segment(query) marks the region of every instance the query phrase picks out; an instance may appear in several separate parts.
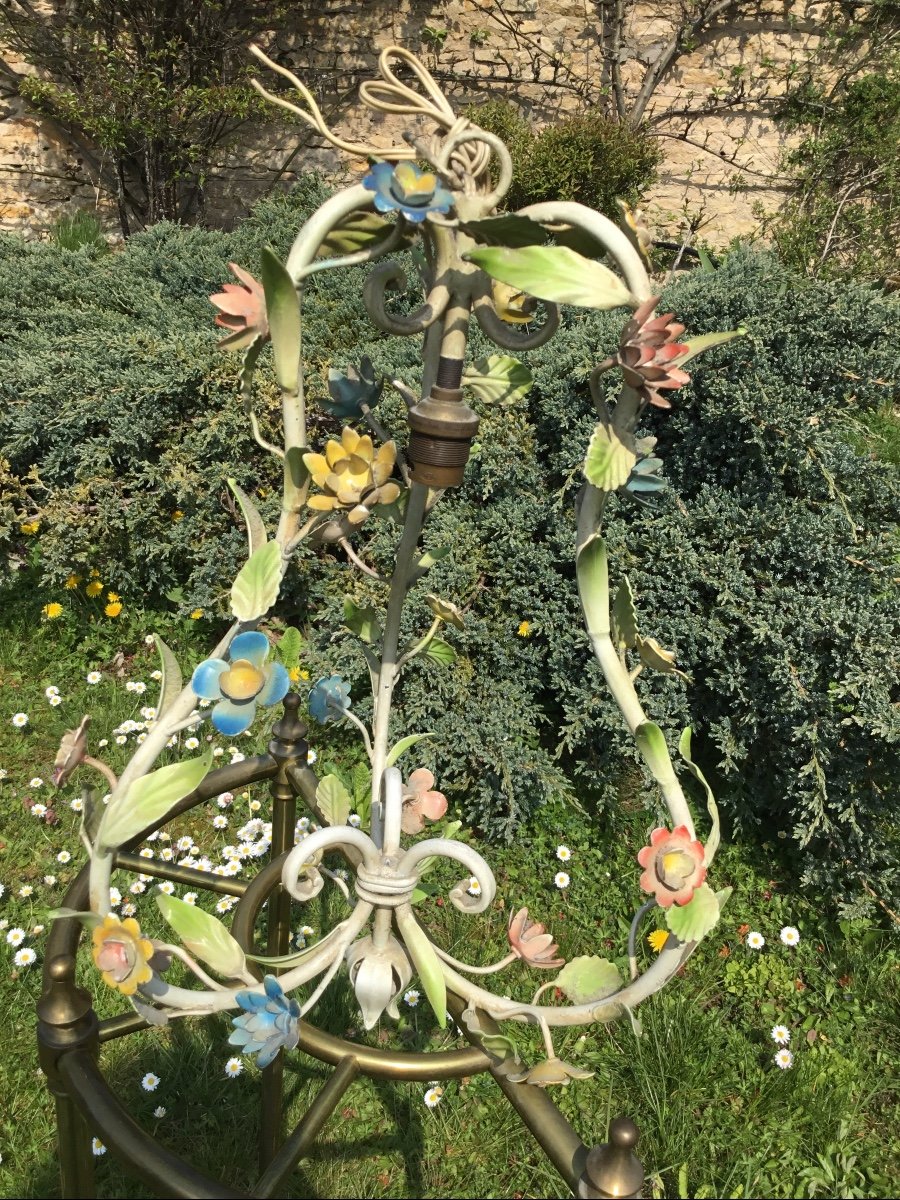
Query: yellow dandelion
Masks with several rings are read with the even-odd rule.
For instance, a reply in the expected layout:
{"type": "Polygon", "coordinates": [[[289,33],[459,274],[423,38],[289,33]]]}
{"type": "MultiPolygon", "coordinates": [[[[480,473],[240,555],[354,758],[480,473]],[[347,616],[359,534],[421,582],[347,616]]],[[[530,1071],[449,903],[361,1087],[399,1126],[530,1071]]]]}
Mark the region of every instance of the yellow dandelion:
{"type": "Polygon", "coordinates": [[[177,523],[183,520],[185,513],[181,510],[176,508],[171,514],[171,519],[173,523],[177,523]]]}
{"type": "Polygon", "coordinates": [[[20,524],[20,531],[26,535],[32,535],[37,533],[40,527],[40,520],[33,520],[20,524]]]}
{"type": "Polygon", "coordinates": [[[76,574],[71,574],[65,581],[64,586],[66,590],[75,590],[82,581],[82,577],[76,574]]]}
{"type": "Polygon", "coordinates": [[[288,674],[291,682],[295,683],[302,680],[306,681],[310,679],[309,671],[301,669],[299,666],[295,666],[289,669],[288,674]]]}
{"type": "Polygon", "coordinates": [[[42,608],[42,612],[46,619],[50,620],[54,620],[60,617],[63,612],[63,606],[57,602],[50,602],[42,608]]]}
{"type": "Polygon", "coordinates": [[[668,932],[664,930],[655,930],[647,936],[647,942],[656,953],[659,953],[665,946],[668,940],[669,936],[668,932]]]}
{"type": "Polygon", "coordinates": [[[531,625],[529,621],[523,619],[518,628],[518,636],[527,637],[531,635],[531,625]]]}
{"type": "Polygon", "coordinates": [[[197,620],[202,618],[204,614],[202,609],[196,607],[190,614],[190,620],[197,620]]]}
{"type": "Polygon", "coordinates": [[[98,580],[94,580],[87,584],[85,590],[87,595],[92,598],[99,596],[103,591],[103,584],[98,580]]]}
{"type": "Polygon", "coordinates": [[[107,594],[107,599],[110,603],[114,603],[120,600],[120,596],[112,591],[107,594]]]}
{"type": "Polygon", "coordinates": [[[90,579],[96,579],[100,578],[100,573],[98,569],[95,568],[90,571],[90,579]]]}
{"type": "Polygon", "coordinates": [[[122,610],[122,606],[121,602],[116,601],[107,604],[104,610],[106,615],[111,618],[115,618],[119,616],[122,610]]]}

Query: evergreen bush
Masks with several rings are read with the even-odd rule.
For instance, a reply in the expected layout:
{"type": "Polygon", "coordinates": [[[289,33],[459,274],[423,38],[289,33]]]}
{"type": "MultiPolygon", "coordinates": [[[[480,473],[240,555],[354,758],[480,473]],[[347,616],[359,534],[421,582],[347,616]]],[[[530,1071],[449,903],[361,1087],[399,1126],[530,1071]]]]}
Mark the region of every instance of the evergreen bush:
{"type": "MultiPolygon", "coordinates": [[[[896,377],[897,300],[861,288],[799,280],[769,255],[737,251],[716,273],[694,273],[665,297],[693,334],[745,323],[749,335],[706,356],[668,414],[650,414],[670,485],[655,511],[616,501],[606,526],[614,574],[628,573],[640,609],[668,614],[660,626],[643,630],[674,650],[692,682],[645,672],[638,683],[672,741],[688,722],[729,824],[794,850],[803,879],[852,903],[863,878],[889,901],[900,891],[897,820],[898,738],[898,466],[872,451],[860,418],[884,409],[889,380],[896,377]]],[[[13,564],[37,553],[48,585],[95,567],[118,593],[210,612],[223,611],[224,562],[242,554],[245,534],[223,481],[232,474],[272,522],[277,463],[261,463],[240,419],[236,357],[219,354],[208,295],[226,281],[228,260],[256,270],[259,248],[268,241],[284,254],[301,216],[325,196],[317,181],[308,179],[292,198],[267,203],[232,234],[158,225],[110,256],[0,238],[0,295],[9,299],[0,347],[3,544],[13,564]],[[30,518],[42,521],[34,540],[19,531],[30,518]]],[[[416,658],[401,691],[397,723],[436,734],[424,753],[469,820],[491,835],[511,838],[525,815],[563,796],[596,810],[623,783],[617,761],[628,743],[585,642],[572,569],[573,509],[584,448],[594,421],[586,388],[589,370],[614,344],[622,314],[573,313],[550,344],[527,355],[536,383],[525,405],[486,409],[465,485],[436,510],[426,532],[428,544],[452,547],[419,587],[454,599],[468,614],[451,669],[416,658]]],[[[417,345],[375,332],[359,301],[364,268],[310,280],[303,325],[310,395],[325,395],[328,365],[346,366],[368,353],[378,371],[416,386],[417,345]]],[[[327,573],[320,560],[335,550],[308,550],[288,583],[311,677],[337,671],[353,681],[354,704],[364,713],[368,681],[356,642],[308,628],[306,613],[326,608],[322,630],[335,629],[346,594],[360,605],[383,601],[383,585],[357,572],[327,573]]],[[[398,527],[384,515],[368,525],[363,554],[376,567],[392,561],[398,527]]],[[[403,437],[405,405],[388,387],[378,414],[403,437]]],[[[263,369],[256,399],[264,429],[275,412],[275,388],[263,369]]],[[[339,431],[339,422],[314,406],[313,438],[339,431]]],[[[431,619],[423,605],[407,605],[410,636],[431,619]]],[[[472,356],[493,350],[476,331],[472,356]]]]}

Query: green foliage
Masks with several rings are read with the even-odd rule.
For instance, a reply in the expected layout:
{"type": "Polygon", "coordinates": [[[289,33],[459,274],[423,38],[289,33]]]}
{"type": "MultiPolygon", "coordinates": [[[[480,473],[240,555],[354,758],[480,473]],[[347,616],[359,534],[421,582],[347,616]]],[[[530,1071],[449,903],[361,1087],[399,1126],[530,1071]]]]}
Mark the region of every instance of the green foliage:
{"type": "Polygon", "coordinates": [[[107,252],[109,248],[104,237],[101,223],[95,214],[89,210],[81,209],[69,215],[60,216],[52,225],[50,231],[51,239],[63,250],[76,251],[84,246],[93,247],[101,253],[107,252]]]}
{"type": "Polygon", "coordinates": [[[657,143],[641,129],[613,120],[599,110],[588,110],[576,116],[565,118],[536,132],[513,104],[503,101],[490,101],[467,110],[466,114],[481,127],[503,139],[512,154],[514,171],[512,184],[504,203],[509,210],[548,200],[577,201],[602,212],[613,219],[620,217],[615,200],[621,198],[633,203],[652,184],[661,156],[657,143]]]}

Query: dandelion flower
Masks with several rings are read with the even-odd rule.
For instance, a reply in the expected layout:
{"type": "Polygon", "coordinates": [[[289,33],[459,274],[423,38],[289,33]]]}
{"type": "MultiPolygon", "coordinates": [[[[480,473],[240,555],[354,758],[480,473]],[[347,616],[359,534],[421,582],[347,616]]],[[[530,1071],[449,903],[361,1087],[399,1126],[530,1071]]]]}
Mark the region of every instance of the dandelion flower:
{"type": "Polygon", "coordinates": [[[781,1049],[775,1054],[774,1059],[775,1063],[780,1069],[785,1070],[791,1068],[793,1064],[794,1057],[791,1051],[787,1049],[781,1049]]]}
{"type": "Polygon", "coordinates": [[[779,1046],[785,1046],[789,1044],[791,1037],[789,1029],[783,1025],[774,1025],[771,1031],[771,1037],[779,1046]]]}
{"type": "Polygon", "coordinates": [[[41,611],[46,619],[51,620],[59,619],[63,612],[63,605],[57,602],[51,602],[44,606],[41,611]]]}
{"type": "Polygon", "coordinates": [[[227,1060],[224,1070],[227,1077],[232,1078],[237,1078],[242,1072],[245,1066],[239,1057],[233,1057],[227,1060]]]}
{"type": "Polygon", "coordinates": [[[120,596],[114,592],[110,591],[107,595],[107,600],[112,603],[116,602],[120,600],[120,596]]]}
{"type": "Polygon", "coordinates": [[[101,1156],[107,1153],[107,1149],[105,1146],[97,1137],[92,1137],[92,1151],[94,1156],[101,1156]]]}
{"type": "Polygon", "coordinates": [[[111,618],[115,618],[119,616],[122,610],[122,603],[118,601],[105,604],[104,613],[111,618]]]}
{"type": "Polygon", "coordinates": [[[765,938],[758,932],[752,931],[747,934],[746,941],[748,948],[755,950],[761,949],[765,944],[765,938]]]}
{"type": "Polygon", "coordinates": [[[40,520],[33,520],[31,521],[20,524],[20,531],[26,535],[32,535],[37,533],[40,527],[40,520]]]}
{"type": "Polygon", "coordinates": [[[12,720],[12,724],[17,728],[23,728],[28,725],[29,719],[27,714],[23,712],[20,712],[13,715],[12,720]]]}
{"type": "Polygon", "coordinates": [[[519,637],[527,637],[531,635],[531,625],[529,621],[523,620],[519,626],[517,632],[519,637]]]}
{"type": "Polygon", "coordinates": [[[198,620],[202,618],[204,614],[202,609],[197,608],[193,610],[190,614],[190,620],[198,620]]]}
{"type": "Polygon", "coordinates": [[[565,872],[559,871],[554,877],[554,882],[557,887],[562,890],[568,887],[570,883],[570,876],[565,872]]]}
{"type": "Polygon", "coordinates": [[[425,1092],[424,1099],[425,1104],[428,1108],[433,1109],[437,1107],[440,1102],[443,1095],[443,1089],[439,1086],[435,1086],[430,1088],[425,1092]]]}
{"type": "Polygon", "coordinates": [[[414,989],[410,989],[404,995],[404,1002],[410,1007],[415,1007],[419,1004],[420,998],[420,992],[414,989]]]}
{"type": "Polygon", "coordinates": [[[668,931],[658,929],[651,932],[647,938],[647,942],[657,954],[665,947],[669,937],[668,931]]]}
{"type": "Polygon", "coordinates": [[[556,852],[556,857],[563,862],[567,862],[572,858],[572,853],[569,847],[565,845],[558,845],[556,852]]]}
{"type": "Polygon", "coordinates": [[[80,575],[72,574],[65,580],[63,587],[67,590],[72,590],[76,589],[82,580],[80,575]]]}
{"type": "Polygon", "coordinates": [[[147,1072],[144,1076],[141,1082],[141,1086],[145,1092],[151,1092],[156,1090],[160,1083],[160,1078],[151,1072],[147,1072]]]}
{"type": "Polygon", "coordinates": [[[103,592],[103,584],[98,580],[93,580],[85,586],[85,593],[91,598],[95,598],[103,592]]]}
{"type": "Polygon", "coordinates": [[[23,967],[32,965],[36,960],[37,955],[33,949],[27,947],[18,950],[14,956],[14,962],[17,967],[23,967]]]}
{"type": "Polygon", "coordinates": [[[101,682],[102,678],[102,673],[96,670],[92,670],[87,674],[86,679],[87,683],[91,685],[95,685],[101,682]]]}
{"type": "Polygon", "coordinates": [[[799,943],[800,937],[799,931],[795,927],[787,926],[780,930],[780,939],[783,944],[793,947],[799,943]]]}

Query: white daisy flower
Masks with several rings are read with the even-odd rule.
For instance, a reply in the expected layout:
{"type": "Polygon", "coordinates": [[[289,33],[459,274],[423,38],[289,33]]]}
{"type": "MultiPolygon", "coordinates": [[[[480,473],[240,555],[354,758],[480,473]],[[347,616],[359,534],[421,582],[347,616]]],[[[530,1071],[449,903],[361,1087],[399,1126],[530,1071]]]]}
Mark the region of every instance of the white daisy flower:
{"type": "Polygon", "coordinates": [[[221,808],[228,807],[232,802],[234,798],[233,793],[229,792],[224,792],[217,797],[217,805],[221,808]]]}
{"type": "Polygon", "coordinates": [[[308,765],[312,765],[316,763],[318,756],[316,752],[312,749],[309,748],[307,756],[308,765]]]}
{"type": "Polygon", "coordinates": [[[220,813],[213,817],[212,822],[213,827],[218,830],[223,830],[227,828],[229,824],[228,819],[225,815],[220,813]]]}
{"type": "Polygon", "coordinates": [[[76,797],[69,802],[69,806],[73,812],[79,813],[83,811],[83,799],[79,797],[76,797]]]}
{"type": "Polygon", "coordinates": [[[155,681],[161,681],[163,676],[162,677],[162,672],[160,669],[156,669],[150,673],[150,678],[155,681]]]}
{"type": "Polygon", "coordinates": [[[771,1031],[771,1038],[779,1045],[784,1046],[788,1045],[791,1039],[791,1035],[789,1029],[783,1025],[774,1025],[771,1031]]]}
{"type": "Polygon", "coordinates": [[[160,852],[160,859],[163,861],[169,862],[173,860],[174,856],[174,852],[170,847],[166,846],[160,852]]]}
{"type": "Polygon", "coordinates": [[[32,815],[37,818],[43,818],[47,811],[47,806],[41,803],[37,803],[32,805],[30,810],[32,815]]]}
{"type": "Polygon", "coordinates": [[[200,744],[198,738],[194,736],[191,736],[185,739],[184,746],[185,750],[194,750],[198,748],[200,744]]]}
{"type": "Polygon", "coordinates": [[[144,641],[145,645],[151,647],[155,646],[155,635],[151,634],[145,635],[144,641]]]}
{"type": "Polygon", "coordinates": [[[31,965],[36,961],[37,955],[33,949],[27,947],[18,950],[14,956],[14,962],[17,967],[26,967],[31,965]]]}
{"type": "Polygon", "coordinates": [[[140,880],[134,880],[129,886],[129,891],[133,894],[138,895],[143,894],[146,890],[146,883],[140,880]]]}
{"type": "Polygon", "coordinates": [[[791,1051],[787,1049],[781,1049],[775,1054],[774,1059],[775,1063],[780,1069],[785,1070],[791,1068],[793,1064],[794,1057],[791,1051]]]}
{"type": "Polygon", "coordinates": [[[49,698],[49,702],[50,706],[55,707],[61,705],[62,701],[62,697],[58,695],[55,695],[49,698]]]}
{"type": "Polygon", "coordinates": [[[107,1153],[107,1149],[103,1143],[96,1137],[92,1137],[92,1151],[94,1156],[101,1156],[107,1153]]]}
{"type": "Polygon", "coordinates": [[[202,709],[208,708],[212,703],[212,701],[208,699],[201,699],[198,706],[202,709]]]}
{"type": "Polygon", "coordinates": [[[18,947],[24,940],[26,936],[24,929],[16,927],[9,930],[6,935],[6,940],[8,944],[14,947],[18,947]]]}
{"type": "Polygon", "coordinates": [[[99,684],[102,680],[102,673],[96,670],[91,670],[86,676],[86,682],[91,685],[99,684]]]}
{"type": "Polygon", "coordinates": [[[428,1089],[425,1093],[424,1098],[424,1102],[427,1107],[431,1109],[436,1108],[440,1102],[443,1095],[443,1089],[439,1086],[435,1086],[428,1089]]]}
{"type": "Polygon", "coordinates": [[[22,898],[27,898],[32,895],[34,890],[31,885],[24,885],[18,889],[18,896],[22,898]]]}
{"type": "Polygon", "coordinates": [[[554,882],[557,888],[564,889],[568,887],[570,883],[570,876],[565,872],[559,871],[554,877],[554,882]]]}
{"type": "Polygon", "coordinates": [[[563,862],[567,862],[572,858],[572,853],[569,847],[565,845],[558,845],[556,852],[556,857],[563,862]]]}
{"type": "Polygon", "coordinates": [[[170,880],[164,880],[157,885],[160,892],[171,896],[175,891],[175,886],[170,880]]]}
{"type": "Polygon", "coordinates": [[[116,907],[122,902],[122,895],[118,888],[112,886],[109,890],[109,902],[111,907],[116,907]]]}
{"type": "Polygon", "coordinates": [[[475,876],[470,877],[467,889],[468,894],[476,897],[480,895],[482,890],[479,881],[475,876]]]}
{"type": "Polygon", "coordinates": [[[361,826],[361,819],[359,815],[355,813],[351,813],[348,818],[348,823],[351,827],[358,828],[361,826]]]}
{"type": "Polygon", "coordinates": [[[98,741],[98,748],[104,748],[108,746],[109,742],[107,738],[103,738],[98,741]]]}
{"type": "Polygon", "coordinates": [[[765,938],[758,932],[752,931],[747,934],[746,941],[748,948],[755,950],[761,949],[765,944],[765,938]]]}
{"type": "Polygon", "coordinates": [[[58,862],[62,864],[66,864],[71,861],[72,854],[66,850],[61,850],[56,857],[58,862]]]}
{"type": "Polygon", "coordinates": [[[32,936],[38,936],[44,931],[45,927],[43,924],[36,924],[32,930],[32,936]]]}
{"type": "Polygon", "coordinates": [[[177,840],[176,845],[177,850],[184,852],[190,850],[193,843],[192,838],[188,835],[183,835],[177,840]]]}
{"type": "Polygon", "coordinates": [[[139,852],[140,856],[149,859],[154,859],[154,851],[148,847],[143,847],[139,852]]]}
{"type": "Polygon", "coordinates": [[[415,989],[411,989],[404,994],[404,1002],[411,1007],[416,1007],[419,1003],[420,999],[420,995],[419,991],[415,989]]]}
{"type": "Polygon", "coordinates": [[[216,747],[212,750],[212,754],[214,758],[221,757],[224,753],[223,747],[216,747]]]}
{"type": "Polygon", "coordinates": [[[137,912],[137,907],[134,903],[129,901],[122,904],[120,910],[122,917],[133,917],[137,912]]]}
{"type": "Polygon", "coordinates": [[[17,728],[23,728],[28,725],[29,720],[28,715],[22,711],[18,713],[14,714],[11,720],[13,725],[17,728]]]}
{"type": "Polygon", "coordinates": [[[233,1057],[227,1060],[224,1070],[227,1077],[232,1078],[238,1077],[244,1069],[244,1065],[241,1059],[237,1057],[233,1057]]]}
{"type": "Polygon", "coordinates": [[[115,743],[120,746],[126,745],[127,741],[127,736],[124,734],[120,734],[115,737],[115,743]]]}
{"type": "Polygon", "coordinates": [[[198,893],[192,891],[184,894],[183,898],[184,902],[190,905],[195,905],[198,897],[198,893]]]}
{"type": "Polygon", "coordinates": [[[222,914],[227,913],[235,904],[237,902],[235,897],[229,896],[223,896],[215,905],[216,911],[222,914]]]}
{"type": "Polygon", "coordinates": [[[55,875],[49,874],[44,876],[42,881],[45,886],[52,887],[56,885],[57,879],[55,875]]]}
{"type": "Polygon", "coordinates": [[[245,755],[239,752],[232,750],[231,757],[231,761],[233,765],[240,762],[245,761],[245,755]]]}
{"type": "Polygon", "coordinates": [[[59,688],[54,685],[50,685],[45,690],[45,696],[48,700],[53,696],[59,694],[59,688]]]}
{"type": "Polygon", "coordinates": [[[29,782],[29,787],[33,789],[41,788],[44,784],[43,778],[39,777],[33,777],[29,782]]]}
{"type": "Polygon", "coordinates": [[[156,1119],[161,1119],[165,1117],[167,1111],[164,1106],[158,1106],[154,1111],[152,1115],[156,1119]]]}
{"type": "Polygon", "coordinates": [[[311,937],[315,935],[315,929],[308,925],[303,925],[300,930],[301,935],[307,938],[311,937]]]}
{"type": "Polygon", "coordinates": [[[141,1082],[141,1086],[145,1091],[150,1092],[155,1091],[158,1087],[160,1083],[160,1078],[151,1072],[147,1072],[144,1076],[141,1082]]]}
{"type": "Polygon", "coordinates": [[[259,812],[262,806],[261,801],[254,799],[249,802],[249,808],[251,812],[259,812]]]}
{"type": "Polygon", "coordinates": [[[780,939],[783,944],[793,947],[799,943],[800,937],[799,931],[795,927],[787,926],[780,930],[780,939]]]}

